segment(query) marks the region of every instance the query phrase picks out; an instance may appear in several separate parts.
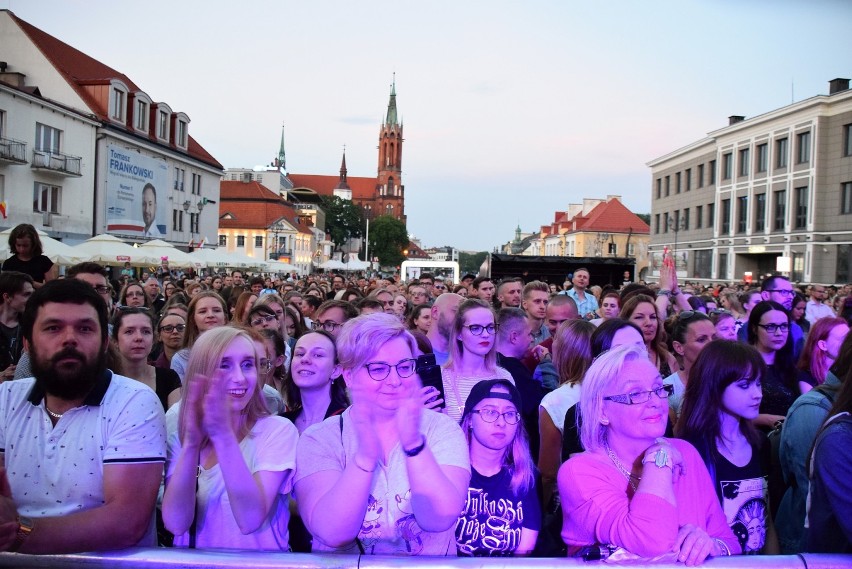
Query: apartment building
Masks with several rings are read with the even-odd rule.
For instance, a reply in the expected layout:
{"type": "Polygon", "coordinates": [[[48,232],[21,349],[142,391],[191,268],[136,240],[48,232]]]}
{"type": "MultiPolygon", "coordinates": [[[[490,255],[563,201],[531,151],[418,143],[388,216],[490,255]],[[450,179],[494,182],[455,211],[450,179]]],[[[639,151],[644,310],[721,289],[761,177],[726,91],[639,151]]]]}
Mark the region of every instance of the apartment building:
{"type": "Polygon", "coordinates": [[[679,277],[706,282],[759,280],[765,275],[778,272],[785,273],[795,282],[841,283],[852,282],[852,96],[848,79],[833,79],[829,84],[829,94],[815,96],[752,118],[730,116],[728,125],[685,147],[651,161],[651,263],[650,278],[657,276],[664,248],[674,251],[679,277]]]}

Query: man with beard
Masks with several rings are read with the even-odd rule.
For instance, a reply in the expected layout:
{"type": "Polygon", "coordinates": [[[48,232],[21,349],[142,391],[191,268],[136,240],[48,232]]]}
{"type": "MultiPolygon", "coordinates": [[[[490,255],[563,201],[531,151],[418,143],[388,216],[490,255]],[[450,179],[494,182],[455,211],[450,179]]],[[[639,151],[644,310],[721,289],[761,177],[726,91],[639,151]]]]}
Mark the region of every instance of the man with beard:
{"type": "Polygon", "coordinates": [[[449,338],[453,321],[458,311],[459,306],[464,299],[460,295],[453,293],[445,293],[436,298],[431,309],[432,324],[427,334],[427,336],[432,346],[437,365],[443,365],[448,360],[449,338]]]}
{"type": "Polygon", "coordinates": [[[35,293],[28,302],[21,323],[34,377],[0,384],[0,450],[5,456],[5,470],[0,472],[0,550],[28,553],[62,553],[103,550],[154,545],[153,514],[165,457],[165,427],[162,407],[153,391],[140,382],[112,373],[104,366],[108,344],[106,303],[92,286],[76,278],[51,281],[35,293]]]}

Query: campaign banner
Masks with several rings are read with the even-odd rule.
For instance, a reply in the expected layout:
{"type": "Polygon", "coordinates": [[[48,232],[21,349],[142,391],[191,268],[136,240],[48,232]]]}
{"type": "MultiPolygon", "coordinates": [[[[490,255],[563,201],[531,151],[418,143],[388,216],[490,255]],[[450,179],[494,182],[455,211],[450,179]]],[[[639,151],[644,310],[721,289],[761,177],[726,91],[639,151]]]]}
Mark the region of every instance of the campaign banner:
{"type": "Polygon", "coordinates": [[[106,228],[108,233],[120,233],[155,238],[165,237],[167,232],[168,165],[166,161],[146,156],[117,145],[107,145],[106,194],[106,228]]]}

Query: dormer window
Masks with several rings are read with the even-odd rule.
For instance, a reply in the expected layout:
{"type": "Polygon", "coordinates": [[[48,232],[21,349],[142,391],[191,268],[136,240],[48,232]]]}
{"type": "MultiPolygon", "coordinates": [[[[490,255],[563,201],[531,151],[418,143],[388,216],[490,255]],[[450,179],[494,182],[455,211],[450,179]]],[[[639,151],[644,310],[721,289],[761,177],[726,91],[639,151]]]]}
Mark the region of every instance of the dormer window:
{"type": "Polygon", "coordinates": [[[177,145],[185,148],[187,145],[187,130],[188,125],[182,121],[177,121],[177,145]]]}
{"type": "Polygon", "coordinates": [[[136,130],[145,134],[149,134],[150,129],[151,111],[152,101],[144,92],[138,91],[133,94],[133,125],[136,130]]]}
{"type": "Polygon", "coordinates": [[[125,109],[125,100],[126,94],[122,91],[116,88],[113,88],[112,93],[112,107],[111,116],[114,120],[123,121],[125,109]]]}
{"type": "Polygon", "coordinates": [[[188,144],[188,126],[190,121],[188,116],[182,112],[178,112],[173,115],[174,138],[173,142],[175,146],[186,151],[188,144]]]}
{"type": "Polygon", "coordinates": [[[169,118],[168,113],[159,110],[158,115],[158,119],[157,138],[164,140],[168,140],[168,134],[169,118]]]}

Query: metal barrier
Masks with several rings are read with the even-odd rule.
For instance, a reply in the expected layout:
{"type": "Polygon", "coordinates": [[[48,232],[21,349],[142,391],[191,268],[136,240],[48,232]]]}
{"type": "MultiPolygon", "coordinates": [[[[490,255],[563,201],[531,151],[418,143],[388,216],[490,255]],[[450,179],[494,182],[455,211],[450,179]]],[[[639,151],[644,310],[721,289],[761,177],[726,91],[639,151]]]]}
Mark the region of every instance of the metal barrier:
{"type": "MultiPolygon", "coordinates": [[[[170,568],[175,569],[214,568],[261,568],[284,567],[295,569],[414,569],[485,569],[551,569],[557,565],[561,567],[608,565],[601,562],[585,562],[579,559],[531,558],[390,557],[319,554],[299,554],[247,551],[195,550],[156,548],[146,549],[139,548],[113,552],[59,555],[28,555],[0,552],[0,567],[36,568],[91,568],[96,567],[130,569],[170,568]]],[[[852,555],[804,554],[791,556],[736,556],[711,559],[703,564],[702,568],[715,569],[849,569],[852,565],[852,555]]],[[[655,563],[645,565],[631,561],[630,567],[652,566],[656,569],[683,569],[685,565],[676,563],[655,563]]]]}

